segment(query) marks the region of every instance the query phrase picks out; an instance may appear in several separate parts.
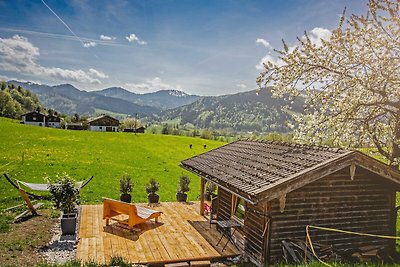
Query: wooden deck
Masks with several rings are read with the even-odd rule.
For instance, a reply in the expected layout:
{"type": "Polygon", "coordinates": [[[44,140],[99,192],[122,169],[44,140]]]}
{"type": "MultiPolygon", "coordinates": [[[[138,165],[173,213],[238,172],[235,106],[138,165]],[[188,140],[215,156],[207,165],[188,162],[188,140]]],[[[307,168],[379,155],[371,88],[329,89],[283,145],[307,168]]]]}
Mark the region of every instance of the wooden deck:
{"type": "MultiPolygon", "coordinates": [[[[150,208],[164,212],[157,224],[153,221],[144,223],[135,227],[136,231],[132,232],[116,223],[106,226],[102,218],[102,205],[82,205],[79,235],[79,241],[77,249],[77,259],[84,262],[93,261],[100,263],[107,263],[112,256],[122,256],[128,263],[159,264],[188,261],[211,260],[238,255],[240,253],[230,242],[223,252],[221,250],[227,239],[224,237],[218,247],[216,245],[222,234],[216,230],[215,225],[210,228],[209,222],[199,214],[199,203],[182,203],[172,202],[159,204],[150,208]]],[[[139,205],[148,207],[145,203],[139,205]]]]}

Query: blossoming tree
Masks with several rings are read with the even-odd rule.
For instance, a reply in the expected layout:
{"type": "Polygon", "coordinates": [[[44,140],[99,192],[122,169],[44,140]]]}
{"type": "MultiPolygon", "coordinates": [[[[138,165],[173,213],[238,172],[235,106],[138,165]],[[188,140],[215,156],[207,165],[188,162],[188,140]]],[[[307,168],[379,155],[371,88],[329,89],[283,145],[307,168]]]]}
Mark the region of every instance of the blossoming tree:
{"type": "Polygon", "coordinates": [[[395,167],[399,168],[400,158],[400,20],[399,13],[400,3],[396,0],[370,0],[368,4],[369,12],[364,15],[352,15],[346,19],[344,11],[337,28],[333,30],[330,38],[316,43],[311,41],[307,34],[302,38],[298,38],[299,43],[297,47],[290,49],[284,41],[282,50],[275,50],[278,54],[279,60],[275,62],[269,61],[264,63],[264,69],[257,78],[257,82],[260,88],[270,86],[272,93],[276,96],[292,99],[301,95],[305,100],[305,116],[294,116],[298,124],[295,136],[298,141],[318,143],[330,138],[336,145],[373,147],[395,167]]]}

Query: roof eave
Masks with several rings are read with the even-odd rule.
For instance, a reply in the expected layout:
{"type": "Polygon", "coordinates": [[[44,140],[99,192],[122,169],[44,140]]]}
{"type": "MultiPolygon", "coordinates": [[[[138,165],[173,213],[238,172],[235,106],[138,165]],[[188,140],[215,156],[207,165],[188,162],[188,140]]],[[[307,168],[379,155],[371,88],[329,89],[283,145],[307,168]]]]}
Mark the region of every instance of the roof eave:
{"type": "Polygon", "coordinates": [[[241,191],[237,188],[232,188],[234,187],[229,186],[229,184],[225,183],[220,180],[205,173],[203,173],[182,163],[179,166],[184,169],[206,180],[214,183],[225,190],[239,197],[244,199],[245,201],[250,203],[254,205],[258,203],[258,199],[254,196],[249,194],[247,194],[241,191]]]}

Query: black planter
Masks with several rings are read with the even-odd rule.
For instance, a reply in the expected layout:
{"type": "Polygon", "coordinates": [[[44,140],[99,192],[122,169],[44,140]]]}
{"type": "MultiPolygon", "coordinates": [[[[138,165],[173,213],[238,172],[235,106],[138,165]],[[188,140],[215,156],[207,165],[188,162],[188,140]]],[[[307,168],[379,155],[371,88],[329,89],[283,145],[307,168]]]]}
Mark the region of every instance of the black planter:
{"type": "Polygon", "coordinates": [[[155,194],[148,194],[148,202],[151,203],[158,203],[159,201],[159,195],[155,194]]]}
{"type": "Polygon", "coordinates": [[[61,220],[61,225],[62,235],[75,235],[76,231],[77,215],[76,213],[66,213],[68,214],[63,214],[61,220]]]}
{"type": "Polygon", "coordinates": [[[177,194],[176,192],[176,198],[178,202],[186,202],[187,200],[187,195],[186,193],[182,193],[178,192],[177,194]]]}
{"type": "Polygon", "coordinates": [[[211,193],[207,192],[205,193],[204,194],[204,199],[207,201],[211,201],[211,193]]]}
{"type": "Polygon", "coordinates": [[[129,194],[121,194],[120,196],[120,200],[124,202],[130,203],[131,201],[131,195],[129,194]]]}

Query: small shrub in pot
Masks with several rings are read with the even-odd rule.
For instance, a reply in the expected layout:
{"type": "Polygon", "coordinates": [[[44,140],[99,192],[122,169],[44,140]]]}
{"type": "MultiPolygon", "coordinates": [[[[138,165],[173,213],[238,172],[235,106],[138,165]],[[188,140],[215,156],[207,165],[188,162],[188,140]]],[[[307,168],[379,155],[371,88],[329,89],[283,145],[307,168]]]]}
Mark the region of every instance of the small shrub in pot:
{"type": "Polygon", "coordinates": [[[189,185],[191,181],[189,177],[186,175],[181,175],[179,182],[178,190],[176,196],[177,201],[180,202],[186,202],[187,200],[187,192],[191,191],[190,190],[189,185]]]}
{"type": "Polygon", "coordinates": [[[62,176],[57,177],[57,182],[49,184],[49,190],[52,195],[52,198],[55,203],[55,206],[60,209],[63,213],[61,220],[61,227],[63,235],[71,235],[75,234],[76,230],[77,212],[77,206],[80,202],[80,197],[78,188],[75,187],[75,181],[66,174],[60,175],[62,176]]]}
{"type": "Polygon", "coordinates": [[[159,184],[154,178],[150,178],[149,182],[150,183],[146,184],[146,191],[148,195],[148,202],[151,203],[158,203],[159,201],[159,195],[155,193],[159,190],[159,184]]]}
{"type": "Polygon", "coordinates": [[[120,199],[121,201],[129,203],[131,202],[131,194],[133,187],[133,185],[131,177],[127,175],[124,175],[120,180],[120,194],[121,192],[120,199]]]}

